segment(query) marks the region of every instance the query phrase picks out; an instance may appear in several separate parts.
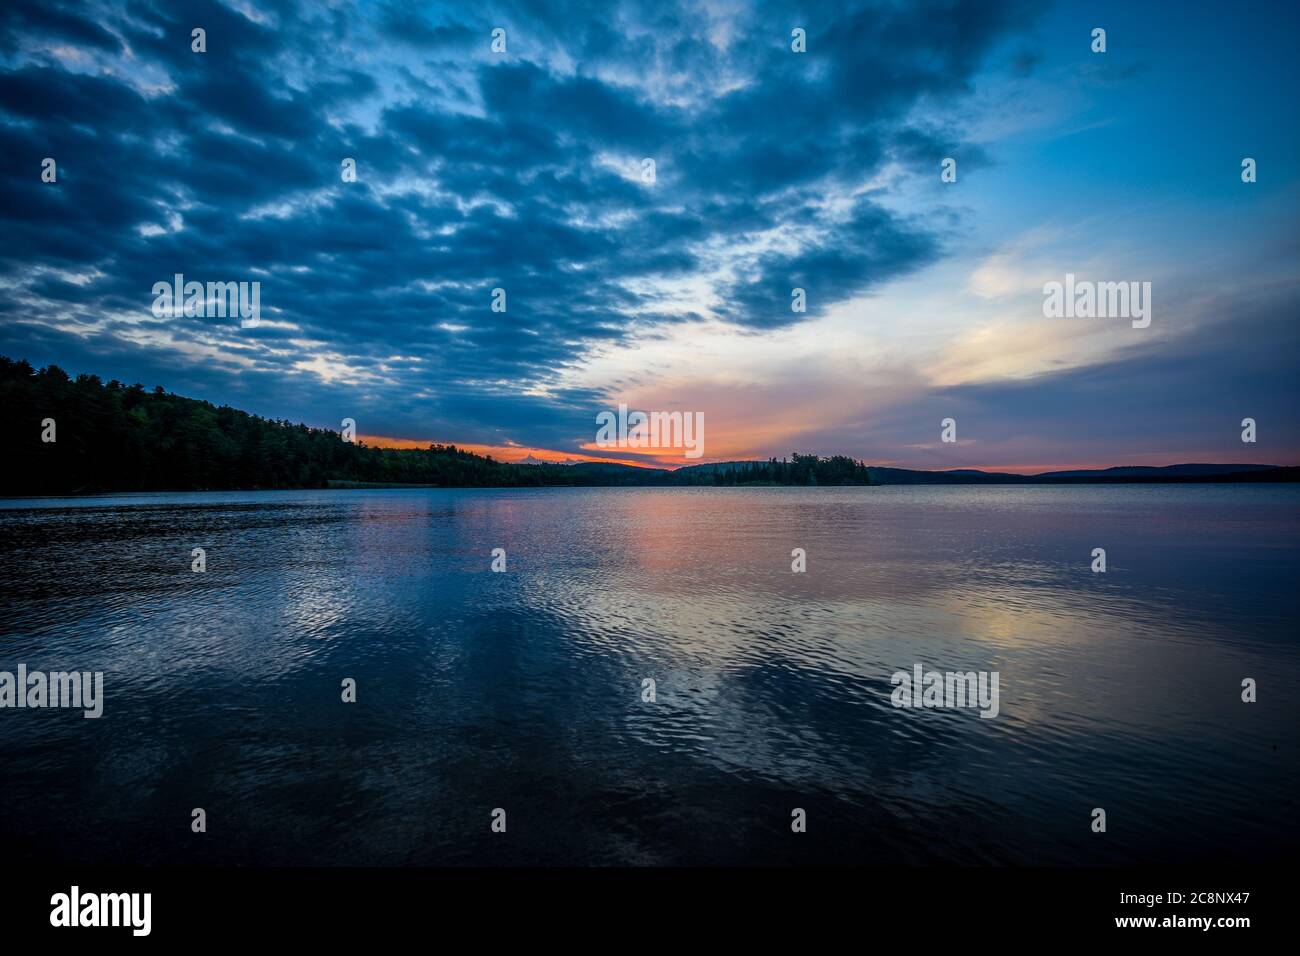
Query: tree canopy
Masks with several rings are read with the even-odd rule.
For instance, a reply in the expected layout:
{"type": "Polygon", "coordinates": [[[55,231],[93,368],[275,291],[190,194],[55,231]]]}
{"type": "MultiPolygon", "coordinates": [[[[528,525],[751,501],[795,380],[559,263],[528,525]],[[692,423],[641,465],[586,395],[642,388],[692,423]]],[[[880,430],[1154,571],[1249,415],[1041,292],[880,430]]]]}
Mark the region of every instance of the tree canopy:
{"type": "Polygon", "coordinates": [[[448,445],[434,444],[422,449],[391,449],[344,441],[337,432],[285,421],[270,420],[240,410],[116,380],[105,383],[96,375],[71,376],[54,364],[37,370],[27,361],[0,357],[0,400],[18,429],[10,438],[10,465],[0,473],[0,495],[52,495],[124,491],[259,489],[325,487],[332,482],[426,484],[447,487],[501,487],[557,485],[614,485],[869,484],[866,466],[850,458],[794,454],[792,461],[746,462],[698,466],[673,472],[603,465],[523,465],[504,463],[448,445]],[[42,441],[45,420],[54,420],[54,442],[42,441]]]}

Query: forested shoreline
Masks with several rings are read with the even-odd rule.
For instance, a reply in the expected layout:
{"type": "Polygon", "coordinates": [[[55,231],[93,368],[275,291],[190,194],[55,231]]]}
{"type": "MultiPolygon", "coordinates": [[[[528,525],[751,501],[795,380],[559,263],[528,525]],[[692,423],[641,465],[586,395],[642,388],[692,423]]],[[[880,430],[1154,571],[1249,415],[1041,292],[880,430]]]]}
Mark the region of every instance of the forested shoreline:
{"type": "Polygon", "coordinates": [[[326,488],[330,482],[456,487],[750,485],[870,484],[867,465],[846,456],[793,455],[792,460],[736,463],[723,468],[697,467],[674,472],[592,463],[576,465],[521,465],[502,462],[448,445],[432,444],[424,449],[391,449],[344,441],[339,433],[287,421],[272,420],[208,402],[82,373],[74,378],[56,365],[36,369],[26,361],[0,357],[0,400],[18,430],[10,442],[10,465],[0,473],[0,494],[12,496],[85,494],[108,492],[308,488],[326,488]]]}

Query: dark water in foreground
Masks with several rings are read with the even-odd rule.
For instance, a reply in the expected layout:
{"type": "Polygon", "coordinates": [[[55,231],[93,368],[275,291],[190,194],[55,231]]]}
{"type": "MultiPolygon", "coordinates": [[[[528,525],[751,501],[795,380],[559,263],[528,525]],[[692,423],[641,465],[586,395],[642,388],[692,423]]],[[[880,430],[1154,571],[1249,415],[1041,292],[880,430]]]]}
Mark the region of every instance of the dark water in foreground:
{"type": "Polygon", "coordinates": [[[310,864],[1163,863],[1292,859],[1300,843],[1294,823],[1300,779],[1300,655],[1295,624],[1300,583],[1300,488],[1248,486],[1080,486],[975,488],[410,490],[193,494],[0,502],[0,668],[104,670],[105,716],[89,721],[73,710],[0,710],[0,841],[8,861],[310,864]],[[919,662],[938,670],[998,670],[1001,714],[892,708],[890,674],[919,662]],[[1259,681],[1259,703],[1240,702],[1242,677],[1259,681]],[[1092,548],[1107,548],[1109,572],[1090,573],[1092,548]],[[508,573],[489,572],[492,548],[507,549],[508,573]],[[191,808],[207,810],[208,833],[190,833],[191,808]],[[808,573],[790,573],[793,547],[808,550],[808,573]],[[807,810],[808,833],[791,833],[791,808],[807,810]],[[191,548],[207,549],[207,573],[191,573],[191,548]],[[1108,833],[1090,832],[1092,808],[1106,808],[1108,833]],[[507,834],[490,833],[490,812],[507,810],[507,834]],[[358,703],[341,703],[341,680],[357,680],[358,703]],[[644,677],[657,681],[657,702],[640,701],[644,677]]]}

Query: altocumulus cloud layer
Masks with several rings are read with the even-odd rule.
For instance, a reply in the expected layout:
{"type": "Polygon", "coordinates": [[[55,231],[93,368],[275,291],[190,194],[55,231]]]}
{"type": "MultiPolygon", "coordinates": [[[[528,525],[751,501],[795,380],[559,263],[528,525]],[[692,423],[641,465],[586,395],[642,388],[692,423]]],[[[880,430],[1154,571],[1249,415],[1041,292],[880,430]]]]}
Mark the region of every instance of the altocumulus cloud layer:
{"type": "Polygon", "coordinates": [[[272,413],[321,419],[321,406],[352,412],[369,432],[565,444],[589,439],[594,393],[565,387],[561,372],[594,346],[709,315],[755,331],[791,322],[790,287],[816,287],[809,314],[931,260],[939,246],[930,227],[886,210],[863,187],[892,155],[920,148],[938,132],[909,125],[906,115],[921,96],[959,92],[987,49],[1020,17],[1009,6],[980,0],[936,18],[926,4],[880,12],[837,3],[804,9],[810,45],[822,54],[812,69],[789,52],[790,13],[760,6],[527,4],[467,7],[180,3],[66,6],[21,2],[5,5],[3,26],[4,288],[5,352],[189,389],[272,413]],[[261,279],[264,324],[244,332],[225,319],[154,319],[149,288],[176,272],[199,280],[261,279]],[[59,162],[58,188],[44,187],[33,172],[48,155],[59,162]],[[643,156],[657,160],[655,189],[636,178],[643,156]],[[506,29],[508,54],[493,56],[488,42],[494,27],[506,29]],[[207,30],[207,53],[192,53],[189,36],[195,25],[207,30]],[[358,183],[340,181],[343,157],[357,158],[358,183]],[[493,287],[507,289],[508,312],[489,310],[493,287]]]}
{"type": "MultiPolygon", "coordinates": [[[[704,328],[723,328],[737,340],[779,336],[936,264],[964,225],[961,208],[908,206],[890,190],[890,170],[960,154],[964,175],[987,165],[986,153],[932,106],[960,102],[995,49],[1011,73],[1033,71],[1035,56],[1016,48],[1037,6],[987,0],[909,4],[619,3],[380,4],[200,3],[56,4],[8,2],[0,20],[0,155],[4,155],[0,352],[209,398],[270,415],[335,427],[347,415],[367,434],[576,450],[593,438],[593,412],[617,398],[635,359],[600,378],[587,363],[704,328]],[[154,318],[151,286],[178,273],[199,281],[260,280],[264,321],[253,330],[225,318],[154,318]],[[811,56],[792,55],[789,30],[804,26],[811,56]],[[810,289],[808,312],[790,312],[790,289],[810,289]],[[58,160],[57,186],[39,182],[42,158],[58,160]],[[653,187],[637,178],[645,157],[657,163],[653,187]],[[356,158],[358,182],[340,180],[343,158],[356,158]],[[508,311],[491,311],[491,289],[506,289],[508,311]],[[206,29],[206,53],[191,52],[192,28],[206,29]],[[493,29],[506,30],[507,53],[490,50],[493,29]]],[[[1020,386],[956,383],[954,391],[910,384],[929,429],[955,403],[1007,418],[1039,403],[1020,386]]],[[[895,407],[871,429],[807,430],[819,450],[866,454],[889,442],[915,444],[916,422],[895,407]]],[[[1065,390],[1088,387],[1077,370],[1065,390]]]]}

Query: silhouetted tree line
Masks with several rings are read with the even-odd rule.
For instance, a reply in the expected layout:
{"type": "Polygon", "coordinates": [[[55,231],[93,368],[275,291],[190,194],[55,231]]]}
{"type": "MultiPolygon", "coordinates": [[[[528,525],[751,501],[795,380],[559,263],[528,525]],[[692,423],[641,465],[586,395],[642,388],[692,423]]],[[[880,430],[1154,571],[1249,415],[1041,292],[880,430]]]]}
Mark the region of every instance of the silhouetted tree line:
{"type": "Polygon", "coordinates": [[[771,458],[766,462],[740,462],[714,466],[701,466],[674,473],[670,484],[726,486],[763,484],[778,485],[871,485],[867,465],[850,457],[841,455],[823,457],[794,453],[791,460],[771,458]]]}
{"type": "Polygon", "coordinates": [[[843,456],[823,458],[795,454],[792,461],[754,462],[716,468],[694,468],[675,473],[613,468],[602,465],[514,465],[461,450],[452,445],[431,445],[425,449],[383,449],[344,441],[337,432],[254,416],[243,411],[165,392],[82,374],[74,379],[56,365],[36,370],[26,361],[0,357],[0,402],[16,428],[6,444],[12,453],[0,476],[0,493],[7,495],[50,495],[121,491],[254,489],[325,487],[331,482],[426,484],[448,487],[496,487],[586,485],[869,484],[865,465],[843,456]],[[54,442],[41,441],[46,418],[54,420],[54,442]]]}

